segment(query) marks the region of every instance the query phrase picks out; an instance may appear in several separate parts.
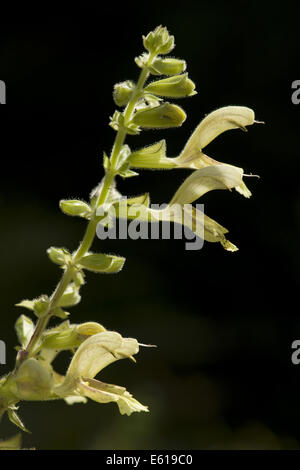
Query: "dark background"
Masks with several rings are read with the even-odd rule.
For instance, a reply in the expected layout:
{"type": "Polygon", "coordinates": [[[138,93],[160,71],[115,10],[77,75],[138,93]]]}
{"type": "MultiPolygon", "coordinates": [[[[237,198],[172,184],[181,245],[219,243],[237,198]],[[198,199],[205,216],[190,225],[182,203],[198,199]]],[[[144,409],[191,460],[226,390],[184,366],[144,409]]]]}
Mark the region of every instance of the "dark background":
{"type": "MultiPolygon", "coordinates": [[[[7,365],[0,366],[3,374],[11,370],[14,364],[16,339],[13,326],[21,312],[13,305],[21,300],[52,292],[61,272],[47,259],[46,250],[49,246],[65,246],[74,251],[84,232],[85,220],[64,216],[57,207],[61,198],[88,198],[90,191],[102,177],[102,154],[112,148],[114,132],[107,124],[115,108],[112,98],[112,86],[118,81],[137,78],[139,72],[133,58],[143,52],[141,37],[159,24],[166,25],[177,41],[173,56],[186,59],[190,76],[196,82],[198,95],[180,102],[189,117],[179,130],[149,131],[127,140],[134,149],[166,137],[169,157],[178,155],[192,131],[206,113],[225,105],[244,105],[255,109],[257,119],[265,121],[265,126],[250,126],[248,134],[233,130],[221,136],[206,149],[208,154],[218,160],[237,165],[261,177],[246,181],[254,195],[249,201],[235,192],[215,191],[204,196],[205,212],[230,230],[229,239],[241,248],[236,254],[227,252],[218,244],[206,243],[201,251],[185,251],[183,240],[95,241],[93,248],[126,256],[128,262],[118,276],[100,276],[88,274],[82,302],[72,310],[72,322],[97,321],[125,336],[137,337],[140,342],[158,344],[158,349],[142,349],[135,365],[127,361],[120,361],[101,372],[101,380],[126,386],[137,399],[150,407],[150,413],[121,417],[115,404],[102,405],[91,402],[70,407],[63,402],[21,404],[20,415],[33,434],[24,436],[24,446],[42,449],[287,449],[300,447],[300,368],[291,363],[291,343],[300,337],[300,322],[298,306],[300,252],[299,247],[299,136],[300,108],[291,103],[291,83],[299,77],[299,14],[291,2],[220,2],[204,0],[198,3],[183,2],[180,6],[170,3],[108,5],[36,10],[25,9],[2,15],[0,33],[0,77],[7,85],[7,105],[1,107],[0,239],[1,287],[0,337],[7,344],[7,365]]],[[[152,203],[168,202],[189,171],[179,170],[172,172],[141,171],[140,177],[118,182],[118,187],[123,194],[135,195],[150,190],[152,203]]],[[[1,425],[1,438],[16,433],[5,417],[1,425]]],[[[57,369],[64,373],[70,356],[66,352],[57,363],[57,369]]]]}

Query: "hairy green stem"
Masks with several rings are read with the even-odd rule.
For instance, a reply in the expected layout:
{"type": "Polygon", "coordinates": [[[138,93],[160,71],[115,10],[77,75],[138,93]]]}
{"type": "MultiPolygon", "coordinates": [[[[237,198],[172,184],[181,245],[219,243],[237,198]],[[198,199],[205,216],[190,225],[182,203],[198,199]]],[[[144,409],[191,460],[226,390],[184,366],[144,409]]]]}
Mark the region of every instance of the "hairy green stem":
{"type": "MultiPolygon", "coordinates": [[[[126,125],[130,120],[134,111],[137,102],[141,95],[145,83],[149,75],[149,71],[147,67],[142,70],[135,90],[124,112],[124,120],[125,126],[118,130],[112,150],[110,159],[111,163],[111,168],[105,175],[95,208],[95,212],[88,224],[84,237],[80,244],[78,249],[73,256],[74,263],[81,258],[87,253],[91,246],[95,237],[97,224],[96,213],[96,209],[105,203],[111,187],[114,181],[116,162],[125,140],[127,134],[126,129],[126,125]]],[[[21,358],[19,362],[20,363],[32,354],[44,331],[52,315],[53,310],[57,305],[69,284],[72,279],[72,272],[73,268],[71,264],[66,269],[63,275],[51,297],[49,307],[47,312],[43,317],[39,318],[32,336],[28,344],[24,354],[21,358]]],[[[150,56],[147,64],[150,65],[155,56],[150,56]]]]}
{"type": "MultiPolygon", "coordinates": [[[[38,320],[36,327],[26,349],[26,353],[25,357],[28,357],[33,350],[35,345],[37,344],[51,317],[53,309],[54,309],[68,286],[72,278],[72,264],[65,271],[61,279],[51,297],[48,312],[38,320]]],[[[73,257],[74,262],[84,256],[91,246],[95,236],[97,221],[94,215],[89,222],[83,239],[77,251],[73,257]]],[[[100,192],[96,207],[104,203],[108,194],[114,175],[113,173],[106,173],[101,192],[100,192]]]]}
{"type": "Polygon", "coordinates": [[[51,316],[53,310],[56,306],[72,278],[72,273],[71,268],[67,268],[62,277],[51,297],[49,307],[47,314],[40,318],[37,323],[36,327],[26,349],[27,355],[30,355],[39,339],[42,333],[46,327],[51,316]]]}
{"type": "MultiPolygon", "coordinates": [[[[126,126],[130,120],[134,111],[136,103],[140,97],[141,92],[147,79],[149,75],[149,71],[146,66],[141,72],[140,76],[138,81],[134,92],[124,112],[124,124],[125,126],[118,130],[118,131],[112,151],[111,156],[111,163],[112,167],[114,167],[118,156],[123,145],[127,134],[126,130],[126,126]]],[[[152,65],[151,64],[155,56],[151,54],[148,61],[148,65],[152,65]]]]}

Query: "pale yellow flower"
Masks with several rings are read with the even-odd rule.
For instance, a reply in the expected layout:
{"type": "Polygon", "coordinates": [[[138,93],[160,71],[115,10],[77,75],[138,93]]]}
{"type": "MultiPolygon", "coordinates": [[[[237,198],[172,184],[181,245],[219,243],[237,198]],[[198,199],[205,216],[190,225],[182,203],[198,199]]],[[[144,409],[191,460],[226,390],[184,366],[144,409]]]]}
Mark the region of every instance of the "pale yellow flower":
{"type": "Polygon", "coordinates": [[[139,351],[139,344],[136,339],[130,338],[124,338],[116,332],[108,331],[104,331],[92,336],[80,345],[73,357],[63,383],[54,388],[54,393],[72,403],[83,397],[89,398],[100,403],[116,402],[119,408],[121,414],[125,414],[129,415],[133,412],[148,411],[148,407],[143,405],[133,398],[131,394],[123,387],[104,383],[93,378],[105,367],[119,359],[130,358],[139,351]]]}

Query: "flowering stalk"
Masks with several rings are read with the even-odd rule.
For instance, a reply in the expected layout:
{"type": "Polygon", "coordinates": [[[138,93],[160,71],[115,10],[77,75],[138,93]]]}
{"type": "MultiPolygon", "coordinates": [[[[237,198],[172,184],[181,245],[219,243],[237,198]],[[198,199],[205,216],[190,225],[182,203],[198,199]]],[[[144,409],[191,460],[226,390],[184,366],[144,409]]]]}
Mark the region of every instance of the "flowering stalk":
{"type": "MultiPolygon", "coordinates": [[[[230,129],[239,128],[246,130],[246,126],[255,123],[253,110],[243,107],[226,107],[209,114],[198,126],[179,156],[172,158],[166,157],[166,144],[164,140],[133,152],[124,142],[127,134],[138,135],[142,129],[153,128],[163,129],[181,126],[187,116],[181,107],[164,101],[163,98],[179,98],[196,95],[195,84],[187,77],[185,61],[164,56],[174,48],[174,37],[169,34],[166,28],[159,26],[142,39],[146,52],[134,60],[141,70],[137,83],[126,81],[115,85],[113,95],[116,105],[124,108],[124,112],[116,111],[110,119],[110,126],[117,132],[110,156],[104,155],[104,178],[92,192],[89,204],[79,200],[60,200],[60,208],[66,215],[85,217],[88,221],[85,234],[77,250],[73,254],[64,248],[51,247],[47,250],[50,260],[63,268],[63,274],[51,297],[44,295],[32,300],[24,300],[16,305],[30,310],[37,318],[36,324],[27,316],[21,314],[16,323],[16,332],[20,343],[14,370],[0,380],[0,417],[7,412],[9,419],[24,431],[28,431],[16,413],[16,404],[23,400],[30,401],[64,399],[67,403],[84,402],[89,398],[100,403],[116,402],[121,414],[130,414],[135,411],[148,411],[147,407],[135,400],[125,388],[96,380],[95,376],[105,367],[114,361],[124,358],[134,359],[140,345],[135,338],[124,338],[118,333],[106,330],[100,323],[88,322],[81,324],[71,324],[68,319],[69,313],[64,309],[80,303],[80,289],[85,282],[84,269],[99,273],[118,273],[126,262],[123,257],[90,252],[98,224],[109,225],[111,215],[124,216],[121,206],[125,206],[125,217],[130,218],[130,210],[134,204],[139,210],[138,220],[149,220],[150,214],[156,220],[166,220],[173,205],[178,205],[171,218],[175,222],[190,223],[198,236],[197,222],[199,210],[185,207],[212,189],[235,189],[246,197],[252,195],[243,182],[243,169],[215,161],[203,153],[202,149],[221,133],[230,129]],[[149,194],[125,200],[116,189],[116,177],[128,178],[138,175],[132,168],[153,169],[188,168],[194,171],[178,189],[166,209],[157,211],[150,208],[149,194]],[[62,350],[71,350],[73,356],[65,376],[58,374],[52,367],[53,360],[62,350]],[[47,327],[52,316],[65,320],[52,328],[47,327]],[[150,75],[166,77],[147,84],[150,75]]],[[[202,227],[205,240],[221,243],[226,250],[235,251],[236,247],[225,238],[226,229],[205,215],[202,227]]],[[[11,448],[19,446],[18,438],[0,443],[0,448],[11,448]]]]}

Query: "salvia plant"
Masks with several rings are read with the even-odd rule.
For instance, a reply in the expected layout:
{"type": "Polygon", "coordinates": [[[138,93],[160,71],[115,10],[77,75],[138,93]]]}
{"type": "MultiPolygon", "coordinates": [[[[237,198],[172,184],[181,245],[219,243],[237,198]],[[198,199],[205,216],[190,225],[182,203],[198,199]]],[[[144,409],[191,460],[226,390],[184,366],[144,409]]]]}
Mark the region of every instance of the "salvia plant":
{"type": "MultiPolygon", "coordinates": [[[[251,195],[243,180],[244,173],[242,168],[218,162],[205,154],[204,150],[211,141],[225,131],[238,128],[245,131],[247,126],[254,123],[254,112],[247,107],[235,106],[224,107],[209,114],[198,125],[181,152],[175,159],[167,157],[165,139],[135,151],[124,143],[127,135],[138,135],[144,129],[163,129],[180,127],[187,117],[181,106],[170,103],[169,99],[196,95],[195,85],[186,72],[186,61],[166,56],[174,49],[174,39],[165,27],[159,26],[143,38],[144,53],[134,60],[141,71],[137,82],[129,80],[115,84],[113,92],[114,103],[123,110],[116,110],[110,120],[110,125],[116,132],[115,140],[109,157],[105,152],[103,161],[104,177],[97,187],[92,191],[89,202],[78,200],[60,200],[60,209],[66,214],[87,219],[86,231],[77,251],[71,253],[65,248],[50,247],[47,251],[50,260],[62,269],[62,276],[51,296],[43,295],[31,300],[22,300],[18,306],[31,312],[36,321],[23,313],[17,320],[15,326],[19,344],[14,370],[0,379],[0,419],[6,412],[10,421],[23,431],[28,431],[17,413],[19,401],[65,400],[67,404],[86,402],[88,398],[100,403],[116,402],[121,414],[129,415],[134,412],[147,412],[149,408],[135,399],[124,387],[105,383],[94,378],[100,371],[113,362],[125,358],[134,359],[141,345],[135,338],[123,338],[118,332],[107,330],[101,323],[89,322],[74,324],[70,322],[67,310],[81,301],[80,291],[85,282],[85,270],[101,273],[118,273],[123,267],[126,258],[109,254],[90,252],[98,224],[110,226],[112,208],[116,217],[130,217],[130,210],[133,205],[139,210],[133,212],[143,222],[153,216],[155,220],[165,221],[170,215],[169,208],[176,204],[177,210],[172,212],[172,221],[187,224],[200,236],[197,222],[200,211],[190,204],[209,191],[216,189],[234,189],[247,198],[251,195]],[[117,191],[115,179],[119,177],[128,178],[138,175],[135,169],[172,169],[185,168],[193,170],[164,209],[152,210],[148,193],[135,197],[125,198],[117,191]],[[72,358],[65,375],[58,374],[51,365],[60,351],[71,350],[72,358]],[[51,319],[62,320],[58,325],[48,327],[51,319]]],[[[236,251],[237,247],[225,238],[228,230],[201,212],[202,219],[201,235],[207,242],[220,242],[227,251],[236,251]]],[[[0,443],[1,449],[15,449],[20,447],[20,434],[0,443]]]]}

